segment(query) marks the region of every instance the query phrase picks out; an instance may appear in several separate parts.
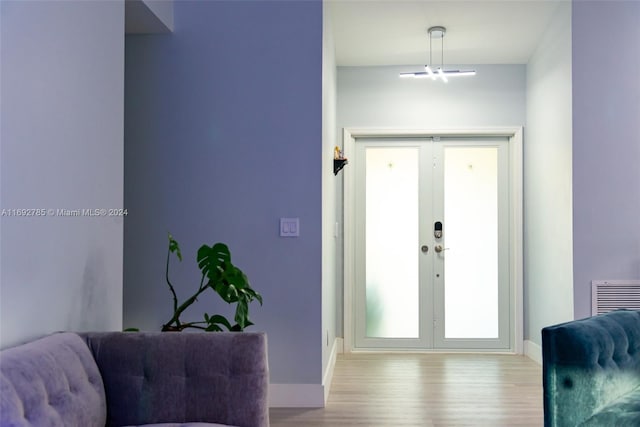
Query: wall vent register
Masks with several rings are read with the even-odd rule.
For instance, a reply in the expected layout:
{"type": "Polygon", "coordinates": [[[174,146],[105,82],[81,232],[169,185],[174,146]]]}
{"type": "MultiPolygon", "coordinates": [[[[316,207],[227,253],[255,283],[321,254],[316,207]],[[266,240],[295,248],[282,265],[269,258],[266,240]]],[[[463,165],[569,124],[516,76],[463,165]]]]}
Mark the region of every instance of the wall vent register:
{"type": "Polygon", "coordinates": [[[593,280],[592,283],[592,315],[596,315],[601,314],[618,309],[625,309],[640,310],[640,280],[620,280],[598,281],[593,280]]]}

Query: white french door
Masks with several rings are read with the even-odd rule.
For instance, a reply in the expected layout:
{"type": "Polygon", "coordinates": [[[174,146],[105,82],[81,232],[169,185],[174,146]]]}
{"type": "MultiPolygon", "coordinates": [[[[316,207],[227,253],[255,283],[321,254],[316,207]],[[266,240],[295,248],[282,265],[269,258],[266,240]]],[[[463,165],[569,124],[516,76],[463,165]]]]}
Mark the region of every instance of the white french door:
{"type": "Polygon", "coordinates": [[[507,138],[491,137],[468,138],[358,138],[355,144],[355,346],[359,348],[384,349],[487,349],[504,350],[510,348],[509,217],[509,159],[507,138]]]}

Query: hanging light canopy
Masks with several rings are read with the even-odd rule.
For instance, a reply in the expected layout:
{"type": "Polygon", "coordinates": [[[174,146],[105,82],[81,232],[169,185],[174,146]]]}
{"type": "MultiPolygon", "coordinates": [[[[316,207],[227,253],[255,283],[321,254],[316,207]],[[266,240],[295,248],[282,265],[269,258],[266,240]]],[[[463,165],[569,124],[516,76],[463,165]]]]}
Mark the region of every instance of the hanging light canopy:
{"type": "Polygon", "coordinates": [[[425,72],[412,72],[400,73],[400,77],[425,78],[430,78],[434,80],[440,79],[446,83],[449,77],[462,76],[472,76],[476,74],[476,70],[444,70],[444,37],[446,33],[446,28],[442,26],[435,26],[428,29],[429,39],[429,64],[425,66],[425,72]],[[437,69],[432,68],[433,63],[432,58],[432,39],[441,39],[441,58],[440,65],[437,69]]]}

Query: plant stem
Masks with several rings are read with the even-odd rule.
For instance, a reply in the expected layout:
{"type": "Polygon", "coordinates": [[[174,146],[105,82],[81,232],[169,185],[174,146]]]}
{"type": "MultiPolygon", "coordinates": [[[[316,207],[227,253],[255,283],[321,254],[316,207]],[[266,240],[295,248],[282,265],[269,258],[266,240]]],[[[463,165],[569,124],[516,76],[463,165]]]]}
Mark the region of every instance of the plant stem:
{"type": "Polygon", "coordinates": [[[205,290],[203,288],[203,284],[205,279],[205,275],[203,272],[201,279],[200,285],[199,287],[199,291],[201,290],[205,290]]]}
{"type": "Polygon", "coordinates": [[[179,326],[176,326],[164,325],[162,329],[162,332],[172,332],[170,331],[178,332],[182,331],[187,328],[194,328],[204,330],[206,330],[206,327],[200,326],[198,325],[206,322],[189,322],[187,323],[183,323],[179,326]]]}
{"type": "Polygon", "coordinates": [[[177,328],[180,328],[179,318],[183,311],[196,301],[198,296],[207,289],[206,287],[202,288],[202,286],[195,294],[188,299],[181,305],[175,309],[173,316],[164,326],[163,324],[163,331],[166,328],[172,328],[171,324],[172,326],[175,322],[177,328]]]}
{"type": "MultiPolygon", "coordinates": [[[[173,296],[173,303],[174,313],[176,313],[178,309],[178,300],[174,288],[171,283],[169,277],[169,269],[170,255],[171,251],[169,248],[167,253],[166,268],[166,281],[173,296]]],[[[180,324],[179,317],[175,317],[175,322],[178,327],[180,327],[180,324]]],[[[173,323],[173,320],[169,323],[173,323]]]]}

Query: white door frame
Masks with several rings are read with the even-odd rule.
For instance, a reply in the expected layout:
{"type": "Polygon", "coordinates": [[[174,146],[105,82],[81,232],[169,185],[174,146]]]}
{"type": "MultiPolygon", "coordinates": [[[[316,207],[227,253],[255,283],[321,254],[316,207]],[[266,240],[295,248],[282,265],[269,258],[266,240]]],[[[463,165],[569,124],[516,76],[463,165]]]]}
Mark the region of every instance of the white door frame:
{"type": "MultiPolygon", "coordinates": [[[[349,128],[343,129],[343,151],[346,157],[355,160],[355,141],[359,138],[386,137],[426,137],[505,137],[509,138],[509,172],[510,184],[509,188],[510,206],[510,270],[511,302],[513,309],[510,314],[512,353],[523,354],[523,186],[523,127],[506,127],[500,128],[442,129],[437,130],[419,129],[371,129],[349,128]]],[[[355,177],[353,173],[344,173],[344,300],[343,315],[344,339],[344,352],[351,352],[355,350],[354,298],[355,262],[355,177]]]]}

